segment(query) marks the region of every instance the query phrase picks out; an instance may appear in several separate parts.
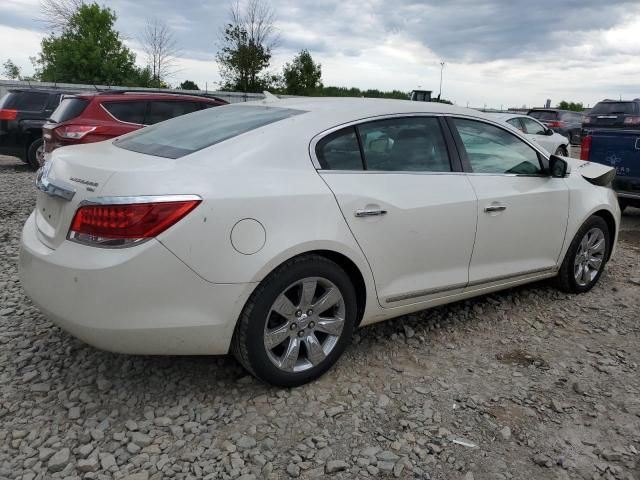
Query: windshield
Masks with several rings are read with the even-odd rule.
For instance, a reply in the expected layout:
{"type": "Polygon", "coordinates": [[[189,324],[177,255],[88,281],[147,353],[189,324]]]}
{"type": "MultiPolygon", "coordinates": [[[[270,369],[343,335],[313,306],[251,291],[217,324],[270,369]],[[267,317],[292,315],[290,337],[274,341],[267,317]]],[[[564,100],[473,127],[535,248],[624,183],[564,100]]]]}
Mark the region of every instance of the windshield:
{"type": "Polygon", "coordinates": [[[306,112],[299,110],[260,106],[229,105],[201,111],[172,119],[153,126],[142,129],[126,137],[114,140],[114,145],[127,150],[174,159],[187,155],[236,136],[278,121],[301,114],[306,112]]]}
{"type": "Polygon", "coordinates": [[[541,120],[556,120],[558,115],[558,112],[554,111],[531,111],[528,115],[536,119],[541,120]]]}
{"type": "Polygon", "coordinates": [[[629,114],[631,115],[635,113],[634,102],[601,102],[596,104],[593,108],[589,113],[593,115],[610,114],[629,114]]]}
{"type": "Polygon", "coordinates": [[[50,118],[51,121],[57,123],[61,123],[76,117],[80,115],[87,105],[88,101],[78,98],[65,98],[53,113],[50,118]]]}

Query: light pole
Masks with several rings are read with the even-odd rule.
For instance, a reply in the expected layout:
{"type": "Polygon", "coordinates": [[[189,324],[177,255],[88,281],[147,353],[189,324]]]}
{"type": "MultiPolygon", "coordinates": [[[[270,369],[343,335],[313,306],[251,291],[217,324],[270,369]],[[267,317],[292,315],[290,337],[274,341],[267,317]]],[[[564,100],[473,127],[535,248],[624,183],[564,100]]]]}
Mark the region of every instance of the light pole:
{"type": "Polygon", "coordinates": [[[440,84],[438,99],[440,100],[441,99],[442,87],[443,71],[445,64],[444,60],[440,62],[441,67],[440,84]]]}

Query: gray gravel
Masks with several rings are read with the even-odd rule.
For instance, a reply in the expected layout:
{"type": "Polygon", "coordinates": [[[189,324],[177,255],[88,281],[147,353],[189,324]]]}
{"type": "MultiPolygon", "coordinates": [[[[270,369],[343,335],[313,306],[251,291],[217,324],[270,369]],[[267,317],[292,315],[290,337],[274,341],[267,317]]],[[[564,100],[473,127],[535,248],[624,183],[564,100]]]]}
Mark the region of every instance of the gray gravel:
{"type": "Polygon", "coordinates": [[[582,296],[565,295],[542,283],[412,315],[360,330],[338,366],[317,382],[294,390],[270,388],[251,379],[232,358],[127,356],[102,352],[81,343],[51,324],[24,295],[18,280],[17,265],[20,228],[34,205],[33,174],[15,159],[0,159],[0,479],[216,479],[359,478],[490,479],[640,479],[640,256],[640,210],[629,210],[617,255],[596,288],[582,296]]]}

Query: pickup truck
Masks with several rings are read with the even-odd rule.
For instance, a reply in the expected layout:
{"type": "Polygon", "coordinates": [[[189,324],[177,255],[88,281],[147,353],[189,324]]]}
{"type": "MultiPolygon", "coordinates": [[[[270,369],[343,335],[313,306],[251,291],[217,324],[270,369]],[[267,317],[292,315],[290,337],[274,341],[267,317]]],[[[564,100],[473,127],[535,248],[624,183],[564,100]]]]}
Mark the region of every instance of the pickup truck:
{"type": "Polygon", "coordinates": [[[581,160],[603,164],[615,168],[616,174],[611,186],[617,192],[621,210],[629,206],[640,207],[640,130],[631,130],[595,129],[590,131],[583,139],[581,147],[581,160]]]}

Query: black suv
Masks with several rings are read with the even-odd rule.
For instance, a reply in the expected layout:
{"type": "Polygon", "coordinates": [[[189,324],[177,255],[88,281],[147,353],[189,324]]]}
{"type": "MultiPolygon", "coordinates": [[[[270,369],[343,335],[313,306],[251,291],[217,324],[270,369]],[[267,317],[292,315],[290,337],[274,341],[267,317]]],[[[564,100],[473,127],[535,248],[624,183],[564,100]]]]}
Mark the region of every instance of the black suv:
{"type": "Polygon", "coordinates": [[[67,94],[73,94],[77,92],[48,89],[35,89],[21,88],[19,89],[11,89],[5,96],[0,99],[0,154],[16,156],[35,169],[39,167],[40,163],[37,158],[43,154],[42,127],[60,103],[61,96],[67,94]]]}
{"type": "Polygon", "coordinates": [[[633,130],[640,129],[640,99],[636,99],[627,101],[619,100],[604,100],[596,104],[585,117],[582,124],[583,136],[590,130],[597,129],[618,129],[633,130]]]}
{"type": "Polygon", "coordinates": [[[584,114],[578,112],[551,108],[536,108],[531,110],[526,114],[539,121],[556,132],[568,138],[571,144],[580,144],[581,138],[581,131],[584,114]]]}

